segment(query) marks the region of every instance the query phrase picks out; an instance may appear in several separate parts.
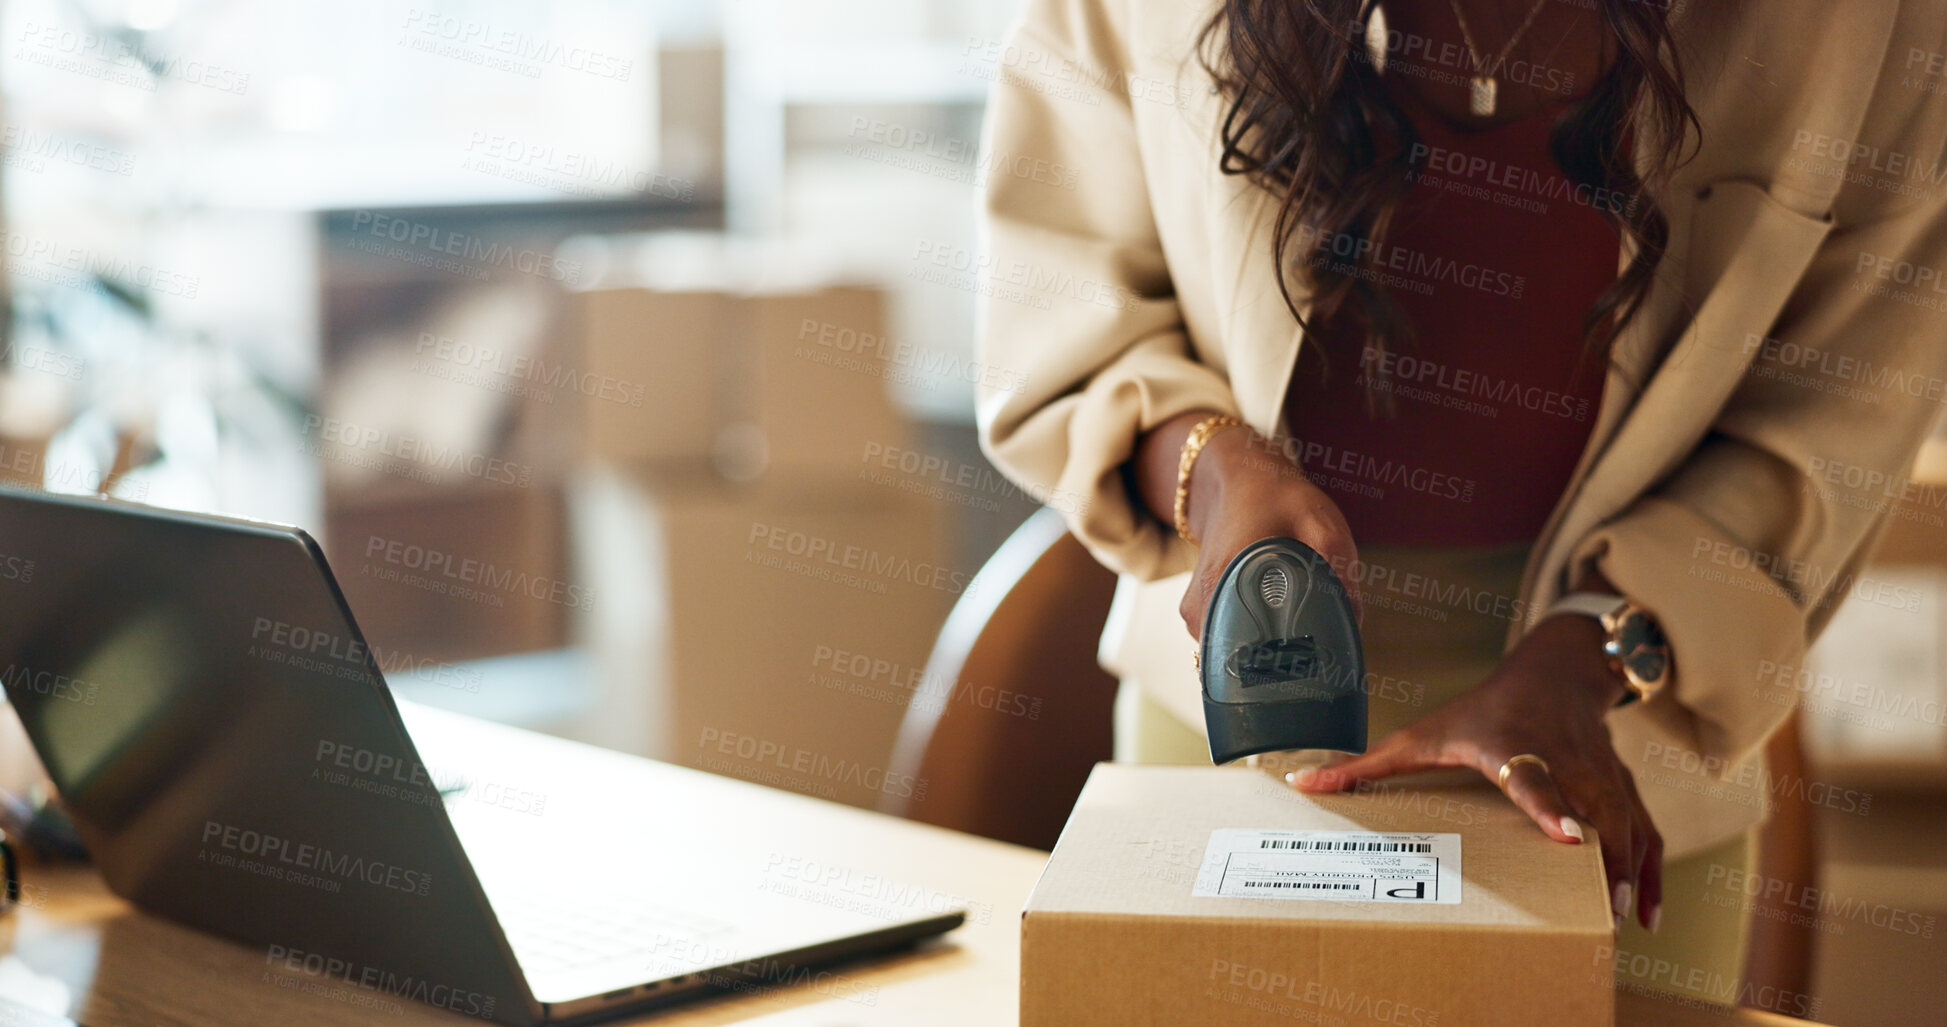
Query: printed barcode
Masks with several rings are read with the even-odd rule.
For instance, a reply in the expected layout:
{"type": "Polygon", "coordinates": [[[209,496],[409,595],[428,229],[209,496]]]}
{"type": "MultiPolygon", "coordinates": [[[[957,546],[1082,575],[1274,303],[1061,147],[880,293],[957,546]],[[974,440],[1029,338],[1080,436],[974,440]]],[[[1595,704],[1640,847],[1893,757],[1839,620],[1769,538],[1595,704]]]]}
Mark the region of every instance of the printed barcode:
{"type": "Polygon", "coordinates": [[[1330,883],[1246,880],[1241,883],[1246,887],[1265,888],[1289,888],[1313,890],[1364,890],[1364,885],[1349,883],[1330,883]]]}
{"type": "Polygon", "coordinates": [[[1432,852],[1432,845],[1428,843],[1410,842],[1337,841],[1274,839],[1262,839],[1260,848],[1329,851],[1388,852],[1405,852],[1428,853],[1432,852]]]}

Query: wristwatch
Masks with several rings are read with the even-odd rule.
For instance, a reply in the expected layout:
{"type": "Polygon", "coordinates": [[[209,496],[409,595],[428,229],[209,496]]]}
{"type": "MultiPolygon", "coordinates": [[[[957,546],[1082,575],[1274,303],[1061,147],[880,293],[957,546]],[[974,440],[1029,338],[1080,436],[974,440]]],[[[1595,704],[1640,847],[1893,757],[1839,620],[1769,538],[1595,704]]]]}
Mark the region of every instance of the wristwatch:
{"type": "Polygon", "coordinates": [[[1593,592],[1576,592],[1563,597],[1550,609],[1549,614],[1570,613],[1592,617],[1598,621],[1608,635],[1603,649],[1613,667],[1623,678],[1627,693],[1619,705],[1652,698],[1666,687],[1670,679],[1671,654],[1663,632],[1654,617],[1645,609],[1625,597],[1593,592]]]}

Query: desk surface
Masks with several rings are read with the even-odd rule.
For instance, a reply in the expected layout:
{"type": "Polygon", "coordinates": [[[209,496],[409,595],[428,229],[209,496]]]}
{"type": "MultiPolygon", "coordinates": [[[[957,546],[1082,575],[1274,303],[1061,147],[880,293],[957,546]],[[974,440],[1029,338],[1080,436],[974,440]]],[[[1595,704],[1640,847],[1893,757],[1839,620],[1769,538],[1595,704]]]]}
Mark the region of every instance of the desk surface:
{"type": "MultiPolygon", "coordinates": [[[[314,980],[265,964],[264,951],[224,941],[139,913],[108,892],[88,869],[28,869],[25,903],[0,929],[0,1025],[41,1024],[40,1019],[9,1015],[7,1004],[56,1009],[87,1027],[166,1024],[331,1027],[367,1022],[405,1026],[466,1024],[480,1021],[343,985],[316,987],[314,980]],[[385,1003],[377,1009],[352,1003],[376,998],[385,1003]]],[[[881,850],[889,863],[907,864],[906,879],[976,900],[976,915],[963,927],[920,949],[836,968],[843,978],[829,987],[772,988],[691,1003],[616,1022],[674,1027],[739,1024],[767,1027],[914,1027],[992,1027],[1013,1022],[1018,960],[1018,912],[1044,861],[1036,852],[870,814],[879,823],[863,835],[848,821],[846,842],[853,851],[881,850]]]]}
{"type": "MultiPolygon", "coordinates": [[[[309,980],[265,966],[260,951],[226,942],[140,914],[108,893],[88,869],[30,870],[27,904],[0,928],[0,1024],[54,1027],[71,1021],[30,1015],[23,1007],[56,1010],[88,1027],[156,1027],[163,1024],[329,1027],[368,1022],[409,1027],[479,1022],[411,1002],[391,1003],[376,1011],[347,1000],[370,998],[346,986],[306,991],[309,980]]],[[[960,894],[994,896],[995,914],[918,951],[844,967],[851,981],[827,995],[808,988],[784,988],[708,1000],[616,1022],[670,1027],[739,1024],[755,1027],[999,1027],[1016,1022],[1018,920],[1011,912],[1024,901],[1042,865],[1040,853],[888,820],[881,826],[894,854],[927,868],[926,884],[960,894]]],[[[1747,1011],[1728,1016],[1627,994],[1618,996],[1618,1024],[1624,1027],[1805,1027],[1804,1022],[1747,1011]]]]}
{"type": "MultiPolygon", "coordinates": [[[[90,868],[28,868],[20,909],[0,920],[0,1027],[54,1027],[75,1022],[91,1027],[277,1025],[320,1027],[373,1023],[409,1027],[480,1023],[440,1009],[302,976],[266,963],[264,950],[227,942],[138,913],[110,893],[90,868]]],[[[1017,1022],[1019,911],[1046,860],[1042,853],[856,809],[781,797],[773,822],[807,838],[804,856],[837,861],[864,874],[881,874],[964,900],[971,914],[967,925],[914,951],[844,965],[832,985],[765,988],[679,1006],[615,1022],[680,1027],[733,1024],[767,1027],[1002,1027],[1017,1022]]],[[[1803,1027],[1805,1022],[1748,1012],[1732,1015],[1619,993],[1617,1023],[1627,1027],[1803,1027]]],[[[0,744],[0,759],[19,749],[0,744]]]]}

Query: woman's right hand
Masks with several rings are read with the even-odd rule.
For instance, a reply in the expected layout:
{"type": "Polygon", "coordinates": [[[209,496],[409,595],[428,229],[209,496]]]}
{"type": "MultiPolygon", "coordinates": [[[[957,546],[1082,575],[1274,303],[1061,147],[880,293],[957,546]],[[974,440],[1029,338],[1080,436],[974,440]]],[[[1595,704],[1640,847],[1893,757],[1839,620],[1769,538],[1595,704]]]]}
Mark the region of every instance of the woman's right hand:
{"type": "Polygon", "coordinates": [[[1322,554],[1344,584],[1357,614],[1363,619],[1356,546],[1341,510],[1325,492],[1312,483],[1275,443],[1244,427],[1233,427],[1211,437],[1201,452],[1191,474],[1186,516],[1192,535],[1200,542],[1192,579],[1179,607],[1191,636],[1199,640],[1210,601],[1228,563],[1248,545],[1273,535],[1294,538],[1322,554]]]}

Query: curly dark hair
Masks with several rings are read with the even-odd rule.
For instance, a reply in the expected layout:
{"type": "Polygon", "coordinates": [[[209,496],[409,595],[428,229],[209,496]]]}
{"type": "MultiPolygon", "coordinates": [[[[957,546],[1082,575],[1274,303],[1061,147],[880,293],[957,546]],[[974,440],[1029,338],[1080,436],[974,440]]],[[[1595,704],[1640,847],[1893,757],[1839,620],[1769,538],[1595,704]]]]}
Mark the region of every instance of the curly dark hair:
{"type": "MultiPolygon", "coordinates": [[[[1404,113],[1390,99],[1364,44],[1374,5],[1364,0],[1225,0],[1198,37],[1198,58],[1229,102],[1222,124],[1221,171],[1248,177],[1278,201],[1274,249],[1283,299],[1311,338],[1317,324],[1341,315],[1362,332],[1366,346],[1383,351],[1410,343],[1413,326],[1369,269],[1411,180],[1417,135],[1404,113]],[[1312,299],[1310,319],[1301,314],[1292,288],[1296,278],[1312,299]],[[1360,255],[1352,260],[1326,259],[1322,248],[1335,245],[1360,255]]],[[[1701,135],[1697,118],[1687,102],[1666,0],[1588,0],[1604,21],[1606,67],[1591,89],[1564,113],[1553,129],[1550,150],[1571,182],[1633,199],[1604,210],[1636,248],[1628,266],[1591,308],[1584,323],[1585,340],[1593,347],[1606,347],[1636,313],[1667,244],[1668,223],[1652,194],[1685,159],[1685,145],[1701,135]],[[1649,183],[1638,177],[1628,149],[1649,138],[1658,146],[1649,183]]]]}

